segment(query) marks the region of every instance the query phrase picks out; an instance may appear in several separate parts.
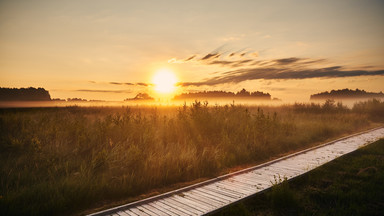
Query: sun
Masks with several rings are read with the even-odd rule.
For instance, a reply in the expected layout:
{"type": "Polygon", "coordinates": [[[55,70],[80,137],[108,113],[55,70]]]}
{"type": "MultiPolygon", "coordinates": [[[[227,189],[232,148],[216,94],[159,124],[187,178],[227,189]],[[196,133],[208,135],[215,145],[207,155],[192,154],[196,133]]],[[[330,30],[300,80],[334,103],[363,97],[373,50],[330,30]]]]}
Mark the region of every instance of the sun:
{"type": "Polygon", "coordinates": [[[154,88],[156,92],[166,94],[173,93],[176,89],[177,78],[176,77],[174,73],[169,69],[159,69],[155,74],[152,81],[154,85],[154,88]]]}

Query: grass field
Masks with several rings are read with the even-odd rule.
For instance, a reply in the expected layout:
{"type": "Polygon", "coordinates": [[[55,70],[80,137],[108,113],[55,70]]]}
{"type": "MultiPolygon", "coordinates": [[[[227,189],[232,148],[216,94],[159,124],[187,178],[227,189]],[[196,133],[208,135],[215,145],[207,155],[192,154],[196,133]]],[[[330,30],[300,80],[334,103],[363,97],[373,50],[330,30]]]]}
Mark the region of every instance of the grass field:
{"type": "Polygon", "coordinates": [[[352,110],[328,100],[325,104],[297,104],[278,107],[248,107],[232,104],[224,106],[210,106],[206,103],[197,101],[189,106],[175,107],[138,107],[106,108],[94,107],[34,108],[0,109],[0,215],[60,215],[74,214],[110,203],[116,203],[133,200],[141,194],[146,194],[171,188],[176,184],[204,179],[226,172],[237,167],[245,167],[343,135],[369,128],[383,120],[384,102],[373,100],[355,105],[352,110]]]}
{"type": "Polygon", "coordinates": [[[363,215],[381,215],[384,211],[384,174],[384,138],[372,144],[333,161],[291,181],[276,185],[270,190],[265,193],[257,195],[250,199],[225,209],[214,216],[235,215],[243,216],[270,215],[363,215]]]}

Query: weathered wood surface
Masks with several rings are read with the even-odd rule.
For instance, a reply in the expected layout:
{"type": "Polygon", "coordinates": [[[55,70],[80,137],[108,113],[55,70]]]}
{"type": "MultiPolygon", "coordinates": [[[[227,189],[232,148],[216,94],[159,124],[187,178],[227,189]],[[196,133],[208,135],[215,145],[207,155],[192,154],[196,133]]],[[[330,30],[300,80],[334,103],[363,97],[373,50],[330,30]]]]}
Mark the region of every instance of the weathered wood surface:
{"type": "Polygon", "coordinates": [[[299,176],[334,159],[375,141],[384,137],[384,128],[377,128],[368,131],[346,137],[315,147],[283,157],[269,162],[233,173],[222,176],[200,183],[135,202],[91,214],[93,216],[111,215],[130,216],[146,216],[151,215],[160,216],[191,215],[203,215],[208,214],[260,192],[271,187],[275,176],[286,177],[289,179],[299,176]]]}

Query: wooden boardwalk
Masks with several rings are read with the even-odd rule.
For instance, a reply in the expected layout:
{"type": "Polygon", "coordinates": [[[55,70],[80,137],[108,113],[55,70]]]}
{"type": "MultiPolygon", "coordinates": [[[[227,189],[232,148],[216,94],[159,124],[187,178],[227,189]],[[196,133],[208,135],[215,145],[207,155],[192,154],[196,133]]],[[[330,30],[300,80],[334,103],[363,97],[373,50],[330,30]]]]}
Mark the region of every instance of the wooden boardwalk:
{"type": "Polygon", "coordinates": [[[203,215],[212,213],[226,206],[242,200],[258,193],[271,187],[275,176],[287,177],[289,179],[299,176],[334,159],[375,141],[384,137],[384,128],[377,128],[371,130],[349,136],[280,158],[266,163],[222,176],[203,182],[146,199],[91,214],[93,216],[109,215],[120,216],[146,216],[150,215],[161,216],[172,216],[203,215]]]}

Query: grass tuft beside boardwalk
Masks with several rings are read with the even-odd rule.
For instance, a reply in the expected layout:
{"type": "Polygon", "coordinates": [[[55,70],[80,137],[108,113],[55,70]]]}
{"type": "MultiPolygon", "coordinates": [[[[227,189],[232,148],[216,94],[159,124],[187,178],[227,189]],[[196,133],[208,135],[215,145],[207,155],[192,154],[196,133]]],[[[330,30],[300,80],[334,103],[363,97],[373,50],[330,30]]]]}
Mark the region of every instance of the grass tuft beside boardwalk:
{"type": "Polygon", "coordinates": [[[251,216],[262,215],[365,215],[381,215],[384,211],[384,138],[376,142],[326,164],[295,179],[288,182],[284,181],[280,184],[274,186],[268,191],[243,202],[229,207],[218,213],[214,216],[235,215],[251,216]]]}
{"type": "Polygon", "coordinates": [[[189,106],[175,107],[124,107],[120,108],[80,107],[12,109],[0,109],[0,215],[67,215],[102,206],[111,207],[111,203],[132,201],[142,194],[163,191],[165,187],[172,188],[172,185],[204,178],[214,177],[232,168],[248,166],[337,137],[372,127],[375,115],[380,115],[376,108],[371,113],[372,103],[379,103],[379,107],[384,108],[384,102],[372,101],[362,105],[355,111],[329,101],[322,105],[310,104],[298,104],[280,107],[248,107],[232,104],[225,106],[208,106],[207,103],[197,101],[189,106]]]}

